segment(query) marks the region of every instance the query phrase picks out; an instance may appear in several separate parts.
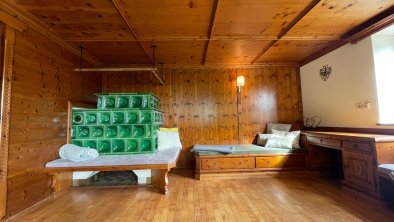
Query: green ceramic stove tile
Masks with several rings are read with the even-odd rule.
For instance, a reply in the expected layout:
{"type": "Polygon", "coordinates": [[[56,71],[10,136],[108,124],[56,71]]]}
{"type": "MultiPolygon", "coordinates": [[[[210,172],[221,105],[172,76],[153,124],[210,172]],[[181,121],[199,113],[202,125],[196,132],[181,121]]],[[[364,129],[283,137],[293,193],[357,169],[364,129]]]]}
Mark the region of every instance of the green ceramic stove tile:
{"type": "Polygon", "coordinates": [[[110,119],[111,117],[111,112],[99,112],[99,123],[105,125],[107,125],[111,123],[110,119]]]}
{"type": "Polygon", "coordinates": [[[93,126],[95,127],[91,127],[91,136],[96,138],[100,138],[104,137],[104,127],[102,126],[93,126]]]}
{"type": "Polygon", "coordinates": [[[154,121],[154,116],[155,114],[151,111],[141,111],[140,117],[141,115],[140,122],[141,123],[145,124],[148,123],[152,123],[150,122],[154,121]]]}
{"type": "Polygon", "coordinates": [[[123,125],[119,126],[119,137],[124,138],[131,138],[132,134],[132,126],[130,125],[123,125]]]}
{"type": "Polygon", "coordinates": [[[97,141],[93,140],[84,140],[83,143],[83,147],[93,148],[97,148],[97,141]]]}
{"type": "Polygon", "coordinates": [[[125,143],[124,145],[125,141],[123,140],[115,139],[113,140],[112,141],[112,153],[116,153],[119,152],[124,153],[125,151],[125,143]]]}
{"type": "Polygon", "coordinates": [[[91,111],[87,112],[84,113],[85,118],[84,119],[85,125],[95,125],[97,122],[97,112],[91,111]]]}
{"type": "Polygon", "coordinates": [[[97,150],[100,154],[105,153],[110,153],[111,151],[111,141],[109,140],[99,140],[98,143],[97,150]]]}
{"type": "Polygon", "coordinates": [[[125,140],[126,142],[126,149],[125,151],[130,153],[131,152],[138,152],[139,144],[139,140],[137,139],[129,139],[125,140]]]}
{"type": "Polygon", "coordinates": [[[71,129],[71,138],[74,139],[76,138],[77,127],[76,126],[72,126],[71,129]]]}
{"type": "Polygon", "coordinates": [[[117,129],[117,127],[115,126],[106,126],[105,129],[105,137],[108,138],[116,138],[118,134],[117,129]]]}
{"type": "Polygon", "coordinates": [[[145,108],[146,106],[146,100],[144,96],[131,96],[130,99],[130,108],[145,108]]]}
{"type": "Polygon", "coordinates": [[[133,125],[132,128],[132,137],[135,138],[140,138],[145,136],[146,134],[146,129],[144,125],[133,125]]]}
{"type": "Polygon", "coordinates": [[[135,124],[140,123],[140,111],[134,110],[132,111],[127,111],[126,114],[126,123],[129,124],[135,124]]]}
{"type": "Polygon", "coordinates": [[[103,108],[107,109],[111,109],[115,108],[115,97],[113,96],[107,96],[109,97],[104,97],[102,103],[103,108]]]}
{"type": "Polygon", "coordinates": [[[159,100],[154,94],[150,93],[99,93],[95,95],[98,97],[97,108],[100,109],[109,109],[130,108],[134,109],[143,108],[148,108],[159,109],[159,100]]]}
{"type": "Polygon", "coordinates": [[[123,124],[125,120],[125,112],[114,112],[116,111],[112,112],[112,116],[111,123],[114,124],[123,124]]]}
{"type": "Polygon", "coordinates": [[[97,94],[98,99],[97,104],[98,109],[76,109],[72,111],[71,143],[80,146],[85,147],[96,148],[101,155],[118,154],[131,154],[156,152],[157,146],[157,131],[162,124],[162,112],[156,110],[159,106],[159,101],[157,97],[150,93],[113,93],[109,94],[97,94]]]}
{"type": "Polygon", "coordinates": [[[71,143],[75,145],[83,147],[83,141],[79,140],[72,140],[71,143]]]}
{"type": "Polygon", "coordinates": [[[128,108],[129,106],[129,97],[127,96],[119,96],[117,97],[116,98],[116,102],[115,104],[116,108],[128,108]]]}
{"type": "Polygon", "coordinates": [[[74,112],[72,115],[72,124],[74,125],[78,125],[83,124],[84,120],[84,116],[83,112],[74,112]]]}
{"type": "Polygon", "coordinates": [[[140,142],[140,151],[144,152],[149,151],[154,151],[156,148],[155,144],[155,140],[151,138],[147,138],[149,139],[141,139],[140,142]]]}
{"type": "Polygon", "coordinates": [[[80,126],[79,128],[78,126],[77,133],[76,137],[79,138],[87,138],[89,137],[89,133],[90,133],[89,127],[85,126],[80,126]]]}

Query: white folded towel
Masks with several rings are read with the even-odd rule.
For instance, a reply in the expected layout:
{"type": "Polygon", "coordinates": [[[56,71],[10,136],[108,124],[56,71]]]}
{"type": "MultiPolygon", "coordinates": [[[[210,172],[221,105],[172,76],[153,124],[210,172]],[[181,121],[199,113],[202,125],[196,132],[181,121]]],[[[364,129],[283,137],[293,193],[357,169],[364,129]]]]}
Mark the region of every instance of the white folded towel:
{"type": "Polygon", "coordinates": [[[61,147],[59,151],[59,155],[62,159],[66,159],[75,162],[85,161],[97,158],[99,154],[96,149],[86,148],[80,147],[73,144],[66,144],[61,147]]]}

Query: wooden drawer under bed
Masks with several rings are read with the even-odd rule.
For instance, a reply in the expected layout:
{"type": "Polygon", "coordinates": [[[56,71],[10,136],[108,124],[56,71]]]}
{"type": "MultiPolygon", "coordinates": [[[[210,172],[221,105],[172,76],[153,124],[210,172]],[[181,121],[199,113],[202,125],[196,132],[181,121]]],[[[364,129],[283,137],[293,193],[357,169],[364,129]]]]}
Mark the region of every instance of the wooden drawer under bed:
{"type": "Polygon", "coordinates": [[[305,167],[306,164],[305,155],[277,155],[275,156],[256,157],[256,168],[276,168],[274,169],[296,168],[305,167]]]}
{"type": "Polygon", "coordinates": [[[209,170],[230,169],[250,169],[255,168],[255,158],[253,157],[227,157],[225,158],[209,158],[205,159],[205,158],[201,159],[201,168],[204,170],[209,170]]]}

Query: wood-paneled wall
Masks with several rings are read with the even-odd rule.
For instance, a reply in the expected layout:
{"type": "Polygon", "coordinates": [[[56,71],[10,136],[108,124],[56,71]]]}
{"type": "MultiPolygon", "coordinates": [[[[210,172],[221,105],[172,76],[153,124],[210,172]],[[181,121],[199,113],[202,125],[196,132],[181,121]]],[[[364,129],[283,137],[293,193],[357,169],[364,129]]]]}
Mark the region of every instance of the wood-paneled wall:
{"type": "Polygon", "coordinates": [[[236,74],[245,75],[246,83],[242,89],[240,111],[241,143],[252,143],[257,133],[265,131],[266,122],[278,122],[293,123],[293,129],[299,129],[302,118],[302,111],[299,76],[296,67],[264,67],[243,69],[207,68],[168,68],[164,70],[163,78],[165,82],[164,86],[160,85],[152,74],[146,72],[136,73],[103,73],[103,92],[153,92],[161,99],[161,109],[165,112],[164,119],[164,127],[178,127],[184,149],[178,163],[179,167],[192,167],[195,159],[190,151],[191,146],[195,144],[232,144],[237,143],[237,101],[236,74]]]}
{"type": "Polygon", "coordinates": [[[50,186],[51,178],[42,171],[46,162],[57,158],[60,146],[66,142],[67,106],[67,101],[85,102],[82,99],[101,91],[101,73],[76,73],[71,70],[80,62],[77,57],[62,48],[57,44],[44,36],[31,30],[21,33],[17,31],[14,52],[14,60],[12,86],[10,131],[8,173],[8,184],[7,215],[10,216],[49,196],[51,192],[50,186]]]}

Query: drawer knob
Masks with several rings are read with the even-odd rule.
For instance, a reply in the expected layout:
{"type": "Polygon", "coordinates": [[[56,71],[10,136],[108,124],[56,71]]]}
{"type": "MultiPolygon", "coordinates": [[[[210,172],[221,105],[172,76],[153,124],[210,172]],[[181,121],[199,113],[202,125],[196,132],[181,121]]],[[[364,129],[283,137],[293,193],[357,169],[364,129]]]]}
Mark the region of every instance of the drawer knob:
{"type": "Polygon", "coordinates": [[[320,139],[321,144],[323,141],[323,139],[320,139]]]}

